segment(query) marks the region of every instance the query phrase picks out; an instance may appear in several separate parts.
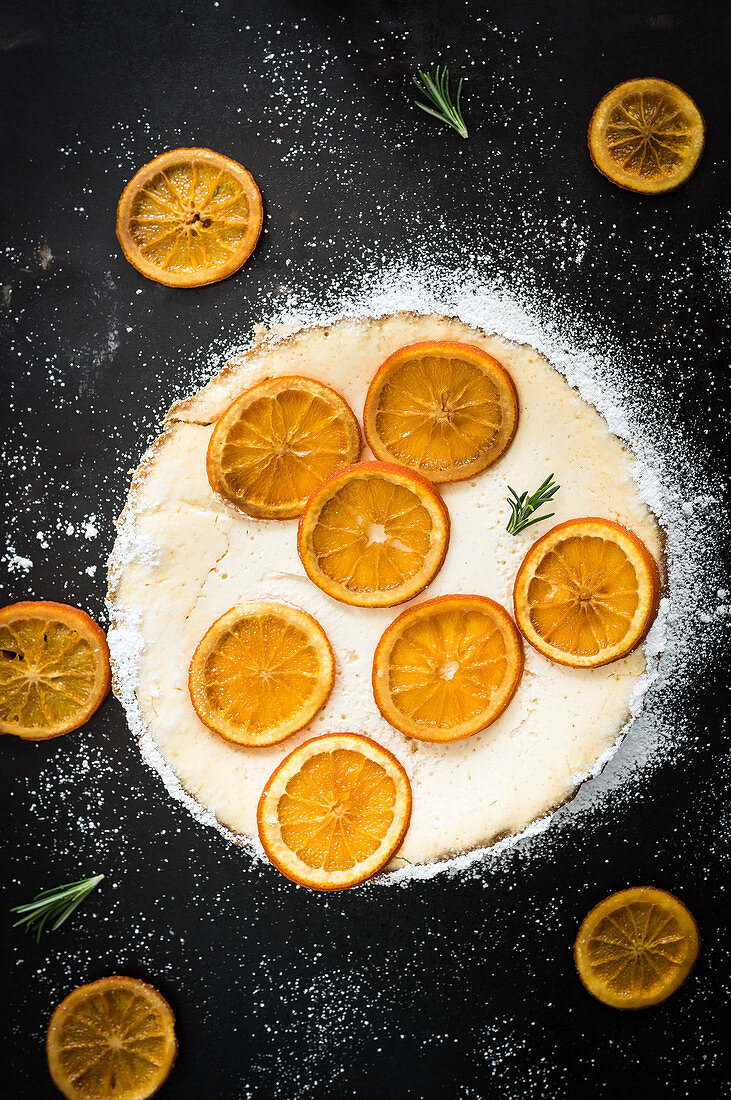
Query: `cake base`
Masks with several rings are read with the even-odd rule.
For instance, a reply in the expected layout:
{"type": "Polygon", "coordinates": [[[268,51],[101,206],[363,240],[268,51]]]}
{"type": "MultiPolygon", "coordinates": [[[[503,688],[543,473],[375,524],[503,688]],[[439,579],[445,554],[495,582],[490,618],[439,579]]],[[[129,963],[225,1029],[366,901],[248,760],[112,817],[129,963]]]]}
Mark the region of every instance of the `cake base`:
{"type": "Polygon", "coordinates": [[[532,491],[551,471],[562,487],[552,503],[554,523],[584,515],[605,516],[635,530],[662,565],[662,537],[657,521],[642,500],[632,476],[633,456],[600,416],[537,351],[467,326],[456,318],[404,313],[378,318],[344,319],[327,326],[263,337],[194,396],[171,407],[160,434],[135,473],[109,566],[110,645],[116,690],[130,713],[131,723],[155,749],[199,806],[237,838],[256,837],[256,804],[266,780],[280,760],[307,737],[349,730],[368,735],[396,754],[413,784],[413,811],[409,831],[390,869],[477,849],[519,832],[572,797],[580,783],[610,753],[629,717],[631,699],[646,670],[644,646],[618,662],[595,670],[576,670],[553,664],[527,645],[525,671],[515,697],[501,717],[484,732],[450,745],[413,742],[387,724],[373,702],[370,669],[375,646],[387,624],[405,608],[365,609],[338,604],[315,587],[305,575],[296,551],[296,520],[258,520],[242,514],[212,493],[206,477],[205,456],[213,425],[236,395],[263,377],[290,374],[310,375],[338,390],[360,418],[369,382],[382,362],[399,347],[422,340],[457,340],[481,347],[508,368],[519,394],[520,418],[514,443],[496,464],[472,480],[441,486],[452,522],[450,547],[440,574],[415,602],[450,593],[476,593],[492,597],[510,610],[514,577],[527,548],[547,527],[533,527],[515,538],[506,532],[508,485],[532,491]],[[229,744],[201,724],[188,696],[187,675],[192,652],[213,621],[236,603],[253,598],[270,598],[293,604],[314,616],[328,635],[336,656],[336,683],[327,705],[309,726],[279,745],[253,749],[229,744]]]}

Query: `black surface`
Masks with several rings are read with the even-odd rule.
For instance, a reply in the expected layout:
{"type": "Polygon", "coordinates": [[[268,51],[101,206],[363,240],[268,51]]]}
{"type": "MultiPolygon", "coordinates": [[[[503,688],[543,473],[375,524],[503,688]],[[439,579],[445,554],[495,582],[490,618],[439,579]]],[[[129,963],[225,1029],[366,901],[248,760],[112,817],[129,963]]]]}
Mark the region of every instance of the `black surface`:
{"type": "MultiPolygon", "coordinates": [[[[695,446],[700,472],[722,473],[728,417],[723,272],[712,254],[727,192],[729,5],[661,2],[388,3],[84,2],[6,2],[0,29],[3,136],[1,269],[9,403],[5,408],[3,480],[8,543],[34,567],[4,575],[2,603],[27,596],[78,602],[103,620],[104,561],[133,466],[170,399],[204,376],[202,349],[261,318],[260,298],[358,276],[362,254],[456,256],[482,250],[510,282],[518,265],[540,299],[606,326],[631,353],[620,371],[625,390],[655,388],[647,422],[659,412],[695,446]],[[243,160],[265,193],[267,233],[247,269],[223,284],[192,293],[146,283],[120,256],[114,236],[114,207],[124,182],[152,155],[179,144],[203,144],[243,160]],[[615,82],[639,74],[674,79],[695,97],[708,121],[708,147],[695,178],[675,195],[647,202],[613,188],[592,169],[584,148],[585,124],[596,101],[615,82]],[[410,108],[409,73],[440,59],[465,68],[470,142],[440,131],[410,108]],[[575,225],[589,241],[584,263],[565,263],[575,225]],[[94,513],[99,537],[78,538],[78,525],[94,513]]],[[[118,704],[111,698],[85,730],[44,746],[3,741],[3,907],[11,1012],[0,1088],[5,1097],[55,1096],[44,1065],[43,1040],[50,1009],[76,984],[116,971],[145,977],[168,995],[179,1020],[180,1057],[161,1098],[423,1097],[728,1096],[727,996],[728,785],[720,775],[728,697],[720,648],[694,681],[671,690],[679,747],[635,790],[555,832],[536,855],[515,848],[499,865],[458,878],[323,897],[283,885],[278,876],[196,823],[142,764],[118,704]],[[614,889],[649,881],[683,896],[699,920],[704,948],[693,980],[665,1006],[643,1014],[619,1015],[587,997],[574,975],[569,947],[588,907],[614,889]],[[8,930],[7,908],[43,887],[97,871],[107,872],[103,887],[64,930],[37,944],[8,930]]]]}

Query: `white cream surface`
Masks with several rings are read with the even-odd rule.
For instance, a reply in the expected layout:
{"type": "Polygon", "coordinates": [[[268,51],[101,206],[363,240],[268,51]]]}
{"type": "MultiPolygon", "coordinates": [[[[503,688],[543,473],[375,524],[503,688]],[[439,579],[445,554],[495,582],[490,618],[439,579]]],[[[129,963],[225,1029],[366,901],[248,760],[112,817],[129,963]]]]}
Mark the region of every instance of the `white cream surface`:
{"type": "Polygon", "coordinates": [[[390,868],[460,853],[518,832],[572,796],[580,782],[612,748],[628,718],[631,696],[646,667],[643,646],[622,660],[596,670],[576,670],[553,664],[526,645],[525,672],[512,703],[492,727],[461,742],[437,745],[412,741],[387,724],[374,703],[371,687],[372,654],[384,628],[405,608],[365,609],[346,606],[324,595],[305,575],[296,551],[297,521],[257,520],[242,514],[213,494],[206,477],[205,455],[213,424],[232,400],[253,382],[270,375],[305,374],[336,387],[360,419],[368,385],[382,360],[403,345],[426,339],[455,339],[485,348],[510,371],[519,395],[520,417],[516,438],[499,462],[473,480],[442,487],[452,522],[450,545],[443,567],[431,585],[412,602],[450,593],[477,593],[493,597],[510,610],[513,581],[522,557],[535,538],[554,523],[585,515],[610,517],[635,531],[662,564],[661,534],[631,475],[633,457],[600,416],[537,351],[468,327],[455,318],[406,314],[346,321],[265,339],[231,364],[193,397],[169,410],[165,429],[141,463],[132,486],[110,565],[110,644],[118,689],[123,650],[136,638],[135,702],[145,730],[185,790],[233,834],[254,837],[256,806],[264,784],[278,762],[304,739],[329,732],[350,731],[368,734],[400,758],[413,786],[413,811],[409,831],[390,868]],[[239,601],[264,597],[286,601],[314,615],[328,635],[336,657],[336,679],[328,704],[308,727],[279,745],[254,749],[231,745],[203,726],[192,708],[187,687],[188,666],[195,647],[214,620],[239,601]],[[533,491],[551,471],[562,487],[552,503],[555,518],[516,537],[506,533],[508,485],[533,491]]]}

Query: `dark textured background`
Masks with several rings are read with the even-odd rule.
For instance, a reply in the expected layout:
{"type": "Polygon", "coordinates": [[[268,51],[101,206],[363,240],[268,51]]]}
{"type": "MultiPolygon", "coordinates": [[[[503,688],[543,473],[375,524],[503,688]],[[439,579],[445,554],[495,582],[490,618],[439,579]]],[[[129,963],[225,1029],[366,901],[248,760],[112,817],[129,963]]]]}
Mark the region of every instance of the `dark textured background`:
{"type": "MultiPolygon", "coordinates": [[[[133,466],[169,399],[201,377],[201,350],[260,319],[262,296],[320,287],[358,271],[362,251],[453,259],[477,249],[512,279],[517,264],[540,300],[608,328],[631,353],[621,372],[626,393],[649,391],[648,424],[656,410],[697,449],[697,466],[713,477],[723,472],[729,408],[722,260],[717,246],[727,189],[729,24],[727,3],[574,0],[333,4],[221,0],[54,2],[6,0],[0,25],[3,381],[3,515],[7,544],[34,566],[2,574],[3,602],[25,597],[68,600],[103,619],[104,561],[133,466]],[[263,188],[267,231],[246,270],[223,284],[191,293],[146,283],[120,256],[114,236],[114,206],[124,183],[152,154],[179,144],[203,144],[243,160],[263,188]],[[695,97],[708,121],[708,147],[696,176],[679,193],[649,201],[613,189],[589,164],[583,137],[592,106],[613,83],[640,74],[676,80],[695,97]],[[465,67],[469,143],[439,130],[410,107],[409,72],[439,60],[465,67]],[[589,243],[584,261],[566,263],[574,231],[589,243]],[[79,524],[94,514],[99,536],[79,539],[79,524]]],[[[3,742],[2,852],[6,995],[12,1002],[0,1088],[9,1099],[55,1096],[45,1068],[43,1038],[51,1008],[76,984],[119,971],[149,979],[168,996],[179,1019],[180,1057],[161,1098],[493,1098],[729,1095],[728,1030],[721,1013],[728,1000],[728,783],[721,778],[728,696],[720,647],[697,676],[672,698],[679,746],[638,790],[555,832],[536,855],[517,847],[491,871],[327,898],[295,889],[192,820],[141,762],[118,704],[111,698],[85,730],[46,745],[3,742]],[[642,1015],[619,1015],[587,997],[573,973],[569,947],[588,907],[613,889],[646,881],[674,890],[690,905],[700,924],[704,948],[694,977],[670,1003],[642,1015]],[[70,925],[38,944],[9,930],[8,907],[43,887],[99,870],[109,877],[70,925]]]]}

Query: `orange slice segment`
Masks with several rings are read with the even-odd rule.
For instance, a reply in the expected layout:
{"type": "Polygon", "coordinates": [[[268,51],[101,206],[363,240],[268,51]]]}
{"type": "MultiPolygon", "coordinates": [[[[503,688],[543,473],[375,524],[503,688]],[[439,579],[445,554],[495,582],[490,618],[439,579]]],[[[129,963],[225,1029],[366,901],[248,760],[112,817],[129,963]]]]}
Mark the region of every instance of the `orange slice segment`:
{"type": "Polygon", "coordinates": [[[138,171],[124,189],[117,210],[117,236],[126,259],[146,278],[174,287],[196,287],[224,279],[238,270],[253,252],[261,231],[263,212],[260,192],[251,174],[238,162],[205,148],[182,148],[169,151],[155,158],[138,171]]]}
{"type": "Polygon", "coordinates": [[[189,669],[189,690],[194,708],[203,723],[228,741],[249,746],[265,746],[281,741],[309,723],[329,698],[334,680],[334,657],[328,640],[320,625],[307,613],[287,605],[266,601],[252,601],[230,609],[212,625],[196,649],[189,669]]]}
{"type": "Polygon", "coordinates": [[[347,604],[373,607],[394,605],[410,599],[428,585],[442,565],[449,540],[449,516],[444,502],[429,482],[410,471],[393,465],[370,462],[350,467],[332,477],[312,495],[301,518],[298,535],[298,548],[301,560],[310,579],[330,596],[347,604]]]}
{"type": "Polygon", "coordinates": [[[0,732],[31,740],[51,739],[76,729],[89,720],[108,694],[111,682],[109,652],[104,631],[83,611],[68,605],[47,601],[24,601],[0,608],[0,732]]]}
{"type": "Polygon", "coordinates": [[[517,429],[518,403],[516,391],[510,375],[493,357],[476,347],[456,342],[435,341],[418,343],[401,348],[389,357],[377,372],[367,394],[364,411],[364,430],[369,445],[378,459],[406,466],[437,483],[461,480],[474,476],[494,463],[507,449],[517,429]]]}
{"type": "Polygon", "coordinates": [[[207,451],[207,473],[212,488],[249,515],[266,518],[287,518],[300,515],[309,497],[327,478],[358,459],[361,447],[360,434],[356,418],[345,401],[331,388],[309,378],[292,376],[265,380],[252,387],[232,403],[215,426],[207,451]]]}
{"type": "Polygon", "coordinates": [[[639,1009],[655,1005],[665,1000],[683,984],[695,964],[699,951],[699,934],[694,918],[683,903],[666,891],[651,887],[633,887],[609,896],[592,909],[582,923],[574,945],[574,960],[580,979],[588,991],[605,1004],[621,1009],[639,1009]]]}
{"type": "Polygon", "coordinates": [[[388,722],[405,734],[421,741],[446,742],[462,739],[485,729],[502,714],[515,693],[523,671],[523,649],[519,633],[505,609],[489,598],[476,595],[451,595],[431,600],[405,611],[386,629],[376,648],[373,665],[373,689],[377,706],[388,722]]]}
{"type": "Polygon", "coordinates": [[[588,141],[591,158],[596,167],[612,182],[621,187],[644,194],[655,194],[670,191],[685,182],[694,171],[705,145],[705,122],[695,102],[676,85],[664,80],[649,78],[630,80],[617,85],[601,100],[594,112],[589,126],[588,141]]]}
{"type": "Polygon", "coordinates": [[[153,987],[137,979],[115,976],[102,979],[75,989],[61,1002],[52,1015],[47,1035],[47,1056],[50,1073],[55,1085],[68,1100],[147,1100],[156,1093],[168,1077],[177,1053],[174,1016],[168,1003],[153,987]]]}
{"type": "Polygon", "coordinates": [[[369,738],[347,732],[310,739],[296,749],[278,766],[266,784],[259,802],[257,816],[260,839],[270,861],[288,878],[303,886],[324,891],[345,889],[363,882],[383,868],[401,844],[409,824],[411,809],[411,787],[406,773],[396,757],[369,738]]]}
{"type": "Polygon", "coordinates": [[[605,519],[589,517],[569,521],[556,526],[533,545],[519,568],[514,587],[514,604],[516,620],[525,638],[540,652],[553,661],[578,668],[595,668],[625,656],[644,639],[657,613],[660,591],[660,580],[657,564],[645,545],[635,534],[616,523],[605,519]]]}

